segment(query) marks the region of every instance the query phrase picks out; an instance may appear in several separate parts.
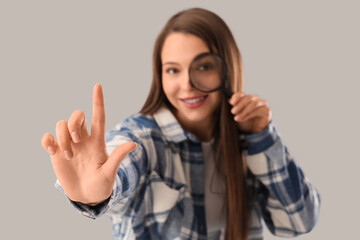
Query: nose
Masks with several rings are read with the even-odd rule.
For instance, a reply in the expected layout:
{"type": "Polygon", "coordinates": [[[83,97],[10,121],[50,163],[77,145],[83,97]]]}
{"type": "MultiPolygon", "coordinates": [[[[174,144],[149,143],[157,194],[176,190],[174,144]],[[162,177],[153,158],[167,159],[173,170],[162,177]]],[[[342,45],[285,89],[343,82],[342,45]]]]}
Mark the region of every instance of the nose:
{"type": "Polygon", "coordinates": [[[188,91],[194,90],[193,89],[193,87],[190,81],[189,71],[188,73],[188,71],[184,71],[184,73],[182,77],[181,86],[182,89],[188,91]]]}

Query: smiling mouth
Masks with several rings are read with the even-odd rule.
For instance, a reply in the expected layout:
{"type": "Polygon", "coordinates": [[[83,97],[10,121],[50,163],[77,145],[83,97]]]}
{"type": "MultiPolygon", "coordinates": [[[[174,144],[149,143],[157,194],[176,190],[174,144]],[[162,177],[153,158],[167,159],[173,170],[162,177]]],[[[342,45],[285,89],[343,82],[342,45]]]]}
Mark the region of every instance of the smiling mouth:
{"type": "Polygon", "coordinates": [[[201,97],[189,99],[182,99],[180,100],[186,103],[193,104],[194,104],[202,101],[208,96],[206,95],[201,97]]]}

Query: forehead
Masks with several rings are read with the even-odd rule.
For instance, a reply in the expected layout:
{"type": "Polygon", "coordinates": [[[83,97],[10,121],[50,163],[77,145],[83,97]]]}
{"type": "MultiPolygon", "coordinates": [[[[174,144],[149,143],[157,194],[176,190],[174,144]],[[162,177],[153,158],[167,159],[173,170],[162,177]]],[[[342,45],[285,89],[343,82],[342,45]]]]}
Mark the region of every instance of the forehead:
{"type": "Polygon", "coordinates": [[[179,62],[186,61],[190,61],[196,56],[201,53],[209,52],[209,49],[204,41],[198,37],[194,35],[185,33],[172,33],[166,37],[162,49],[161,54],[162,62],[170,61],[179,62]]]}

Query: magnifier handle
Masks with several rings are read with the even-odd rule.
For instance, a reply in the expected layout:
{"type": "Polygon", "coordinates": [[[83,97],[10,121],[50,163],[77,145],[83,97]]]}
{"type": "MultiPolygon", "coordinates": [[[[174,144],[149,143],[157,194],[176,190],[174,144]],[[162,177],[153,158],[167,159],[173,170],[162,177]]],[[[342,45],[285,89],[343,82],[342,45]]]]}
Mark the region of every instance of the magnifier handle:
{"type": "Polygon", "coordinates": [[[233,92],[227,88],[224,87],[223,89],[226,94],[228,97],[229,98],[231,98],[233,94],[233,92]]]}

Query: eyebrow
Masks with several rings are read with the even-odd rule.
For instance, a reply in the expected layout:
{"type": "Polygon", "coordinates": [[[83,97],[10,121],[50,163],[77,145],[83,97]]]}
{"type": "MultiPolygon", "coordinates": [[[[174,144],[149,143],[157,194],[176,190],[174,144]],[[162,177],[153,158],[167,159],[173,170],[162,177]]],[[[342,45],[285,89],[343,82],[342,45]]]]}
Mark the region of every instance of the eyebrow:
{"type": "Polygon", "coordinates": [[[173,64],[178,65],[180,64],[176,62],[166,62],[161,65],[163,66],[169,64],[173,64]]]}

